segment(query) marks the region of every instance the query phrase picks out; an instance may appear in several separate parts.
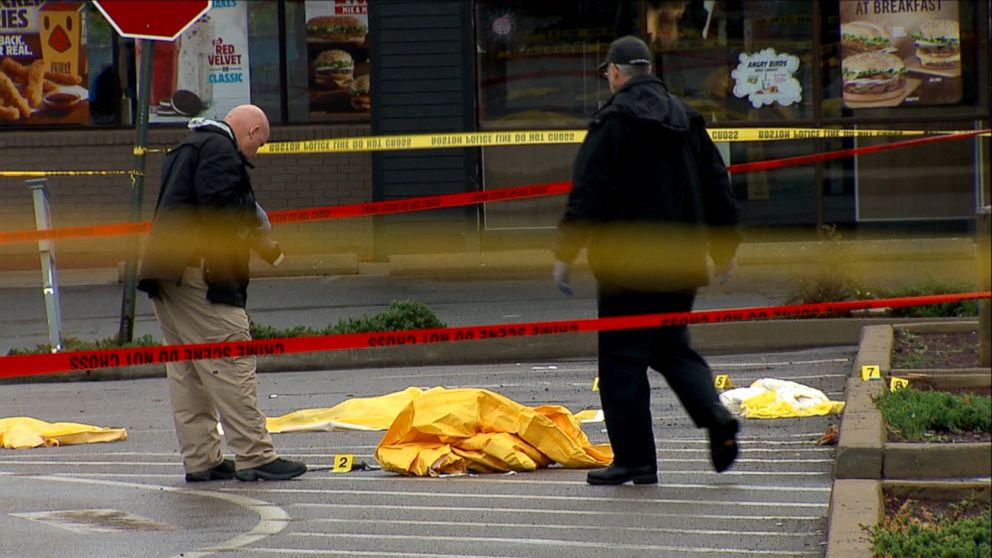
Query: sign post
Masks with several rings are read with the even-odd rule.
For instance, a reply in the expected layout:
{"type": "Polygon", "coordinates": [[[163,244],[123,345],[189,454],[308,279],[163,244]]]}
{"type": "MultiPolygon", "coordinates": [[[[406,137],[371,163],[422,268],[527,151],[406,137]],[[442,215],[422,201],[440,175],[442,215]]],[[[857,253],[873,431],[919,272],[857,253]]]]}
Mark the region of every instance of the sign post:
{"type": "MultiPolygon", "coordinates": [[[[141,211],[146,163],[145,159],[153,56],[155,41],[172,41],[209,10],[210,0],[144,0],[138,3],[131,0],[93,0],[96,6],[121,36],[142,41],[142,53],[140,63],[139,93],[134,152],[134,168],[131,174],[131,201],[130,222],[141,222],[141,211]]],[[[133,235],[129,238],[127,259],[125,266],[124,287],[118,341],[121,345],[133,341],[138,251],[138,237],[133,235]]]]}

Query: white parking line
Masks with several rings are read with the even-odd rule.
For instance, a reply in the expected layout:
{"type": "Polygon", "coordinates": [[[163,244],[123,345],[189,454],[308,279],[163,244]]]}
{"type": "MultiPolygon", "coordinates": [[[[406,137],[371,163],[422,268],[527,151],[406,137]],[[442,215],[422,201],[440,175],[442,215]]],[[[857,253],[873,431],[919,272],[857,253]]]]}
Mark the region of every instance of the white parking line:
{"type": "MultiPolygon", "coordinates": [[[[540,508],[519,508],[444,506],[419,506],[403,504],[371,504],[367,503],[355,504],[333,503],[294,503],[289,507],[324,508],[349,508],[361,510],[375,509],[404,511],[461,512],[511,513],[509,514],[532,513],[556,515],[588,515],[601,516],[604,512],[597,510],[540,508]]],[[[789,521],[805,522],[810,521],[820,521],[824,519],[822,515],[810,516],[799,516],[795,515],[783,516],[750,515],[698,514],[693,513],[692,518],[710,520],[743,520],[784,522],[789,521]]],[[[684,513],[610,511],[610,516],[623,516],[665,518],[686,518],[684,513]]]]}
{"type": "MultiPolygon", "coordinates": [[[[815,552],[798,553],[794,551],[756,550],[697,547],[680,547],[672,546],[610,543],[610,549],[638,550],[669,552],[686,552],[728,555],[735,554],[794,557],[798,555],[807,555],[820,554],[815,552]]],[[[599,541],[584,542],[553,539],[482,537],[463,537],[457,539],[461,542],[468,542],[491,543],[582,548],[593,548],[602,549],[605,545],[599,541]]],[[[289,533],[290,536],[341,539],[382,540],[410,541],[414,540],[431,542],[435,541],[450,543],[451,537],[423,535],[342,534],[316,533],[301,533],[289,533]]]]}
{"type": "MultiPolygon", "coordinates": [[[[259,488],[254,487],[245,489],[239,488],[229,488],[225,491],[250,491],[254,493],[287,494],[305,493],[310,495],[371,496],[416,497],[437,498],[497,500],[517,500],[524,498],[529,500],[562,501],[569,502],[574,501],[630,504],[635,503],[690,505],[711,505],[749,507],[776,507],[820,509],[828,507],[827,503],[728,501],[689,500],[660,498],[614,498],[590,496],[586,494],[571,496],[562,496],[527,494],[480,494],[449,492],[423,492],[380,490],[347,490],[319,489],[259,488]]],[[[637,493],[647,494],[647,490],[665,489],[663,485],[659,487],[646,487],[637,493]]]]}

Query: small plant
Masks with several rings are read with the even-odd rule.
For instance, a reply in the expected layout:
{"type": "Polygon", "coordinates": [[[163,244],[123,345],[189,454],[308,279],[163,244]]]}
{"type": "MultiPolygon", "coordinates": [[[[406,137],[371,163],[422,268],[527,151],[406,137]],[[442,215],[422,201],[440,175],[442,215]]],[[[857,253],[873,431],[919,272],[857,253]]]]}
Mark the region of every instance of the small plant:
{"type": "Polygon", "coordinates": [[[850,277],[840,242],[842,235],[836,231],[836,225],[822,227],[824,239],[818,264],[812,274],[793,281],[787,304],[806,304],[844,301],[871,298],[871,294],[850,277]]]}
{"type": "Polygon", "coordinates": [[[966,501],[952,505],[946,514],[936,514],[923,507],[918,507],[914,500],[906,500],[890,517],[886,517],[882,523],[867,529],[871,539],[873,555],[877,557],[915,557],[919,558],[976,557],[992,557],[992,525],[988,504],[966,501]]]}
{"type": "Polygon", "coordinates": [[[892,391],[885,391],[875,401],[887,425],[895,432],[910,441],[920,441],[926,436],[935,437],[941,432],[992,432],[992,397],[969,394],[958,395],[940,391],[922,391],[911,387],[892,391]]]}
{"type": "MultiPolygon", "coordinates": [[[[83,340],[75,337],[67,336],[63,338],[63,345],[62,352],[81,351],[139,347],[157,346],[161,344],[150,335],[145,335],[137,338],[133,341],[122,345],[118,344],[118,339],[116,336],[94,341],[83,340]]],[[[40,344],[32,348],[13,348],[8,351],[8,355],[21,355],[28,354],[51,353],[51,344],[40,344]]]]}

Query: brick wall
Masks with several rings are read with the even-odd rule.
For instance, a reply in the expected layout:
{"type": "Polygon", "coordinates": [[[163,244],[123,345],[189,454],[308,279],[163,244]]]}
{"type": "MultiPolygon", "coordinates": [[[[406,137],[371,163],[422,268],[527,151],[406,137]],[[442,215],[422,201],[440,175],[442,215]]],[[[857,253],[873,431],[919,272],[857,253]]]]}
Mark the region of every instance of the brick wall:
{"type": "MultiPolygon", "coordinates": [[[[260,156],[252,173],[253,185],[260,203],[269,211],[367,202],[372,200],[371,158],[368,153],[345,154],[260,156]]],[[[0,134],[0,170],[129,170],[133,165],[132,148],[135,137],[133,130],[76,130],[72,131],[11,131],[0,134]]],[[[130,211],[131,187],[128,176],[48,177],[53,226],[60,227],[126,222],[130,211]]],[[[278,226],[273,234],[289,254],[320,255],[342,253],[357,254],[360,260],[370,259],[372,252],[372,218],[349,219],[278,226]]],[[[99,267],[112,266],[126,259],[127,242],[124,237],[58,241],[56,248],[59,268],[99,267]]],[[[24,178],[0,177],[0,231],[35,228],[32,200],[24,178]]],[[[285,141],[369,135],[368,126],[273,127],[271,141],[285,141]]],[[[0,244],[0,270],[33,269],[38,267],[37,244],[0,244]]],[[[163,153],[153,153],[146,156],[146,178],[143,193],[142,220],[150,220],[157,198],[163,153]]],[[[153,129],[149,131],[148,147],[168,148],[179,142],[188,132],[184,129],[153,129]]]]}

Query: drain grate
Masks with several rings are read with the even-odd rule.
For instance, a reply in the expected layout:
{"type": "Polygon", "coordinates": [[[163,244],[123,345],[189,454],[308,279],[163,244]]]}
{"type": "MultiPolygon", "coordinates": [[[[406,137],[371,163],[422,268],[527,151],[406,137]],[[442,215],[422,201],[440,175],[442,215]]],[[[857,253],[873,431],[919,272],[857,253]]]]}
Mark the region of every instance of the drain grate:
{"type": "Polygon", "coordinates": [[[47,524],[80,533],[89,533],[98,532],[103,533],[145,531],[159,531],[175,529],[174,526],[118,510],[110,509],[85,509],[83,510],[68,510],[41,512],[19,513],[12,513],[11,515],[47,524]]]}

